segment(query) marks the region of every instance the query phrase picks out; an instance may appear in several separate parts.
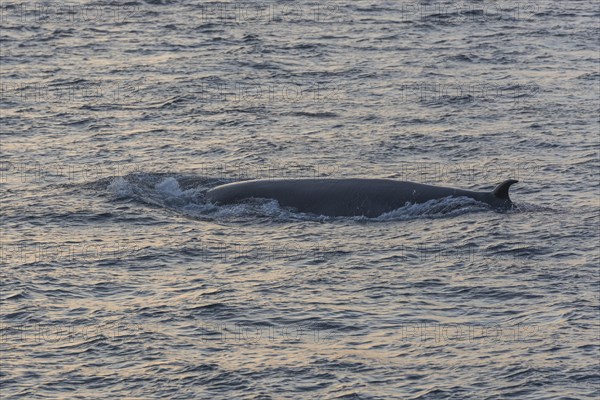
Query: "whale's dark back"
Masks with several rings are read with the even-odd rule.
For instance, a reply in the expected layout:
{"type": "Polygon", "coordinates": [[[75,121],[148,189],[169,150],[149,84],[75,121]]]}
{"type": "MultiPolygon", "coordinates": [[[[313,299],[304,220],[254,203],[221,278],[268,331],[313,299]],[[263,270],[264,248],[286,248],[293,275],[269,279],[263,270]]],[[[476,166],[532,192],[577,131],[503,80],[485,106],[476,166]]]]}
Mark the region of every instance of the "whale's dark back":
{"type": "Polygon", "coordinates": [[[507,181],[500,185],[492,192],[479,192],[407,182],[382,179],[284,179],[280,180],[255,180],[222,185],[210,190],[207,194],[208,200],[220,204],[230,204],[239,202],[249,198],[264,198],[277,200],[281,206],[294,208],[299,211],[330,216],[352,216],[363,215],[369,217],[375,217],[399,208],[409,203],[422,203],[434,199],[439,199],[451,196],[464,196],[489,204],[494,207],[506,208],[513,205],[508,196],[508,187],[517,181],[507,181]]]}

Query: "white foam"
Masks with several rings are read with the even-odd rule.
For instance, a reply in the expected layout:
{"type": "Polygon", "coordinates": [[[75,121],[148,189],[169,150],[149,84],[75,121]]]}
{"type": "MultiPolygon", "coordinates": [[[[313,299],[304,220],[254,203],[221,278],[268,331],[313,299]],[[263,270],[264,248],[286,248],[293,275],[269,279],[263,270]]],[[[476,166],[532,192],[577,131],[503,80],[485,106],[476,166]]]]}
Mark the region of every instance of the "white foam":
{"type": "Polygon", "coordinates": [[[130,183],[122,177],[119,177],[112,180],[108,186],[108,190],[112,192],[117,198],[124,198],[131,197],[133,193],[133,190],[130,183]]]}
{"type": "Polygon", "coordinates": [[[378,220],[383,220],[387,221],[392,220],[412,219],[420,217],[436,218],[454,216],[470,212],[489,210],[489,206],[485,204],[467,197],[448,197],[446,198],[431,200],[424,203],[418,204],[407,203],[405,206],[384,214],[376,218],[378,220]]]}
{"type": "Polygon", "coordinates": [[[161,182],[155,185],[155,189],[159,192],[166,195],[175,197],[179,197],[183,195],[183,191],[181,189],[177,180],[173,176],[165,179],[161,182]]]}

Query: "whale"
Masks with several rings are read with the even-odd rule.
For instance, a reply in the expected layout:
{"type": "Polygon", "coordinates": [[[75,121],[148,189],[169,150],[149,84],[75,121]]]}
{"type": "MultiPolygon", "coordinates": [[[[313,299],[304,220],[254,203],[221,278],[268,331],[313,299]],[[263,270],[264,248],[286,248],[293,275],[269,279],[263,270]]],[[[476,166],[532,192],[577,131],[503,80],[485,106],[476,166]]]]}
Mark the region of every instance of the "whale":
{"type": "Polygon", "coordinates": [[[276,200],[280,206],[292,208],[299,212],[334,217],[363,216],[371,218],[379,216],[410,204],[420,204],[433,200],[451,197],[466,197],[484,203],[497,210],[508,210],[514,207],[509,197],[509,189],[517,180],[509,179],[499,184],[491,191],[474,191],[387,179],[370,179],[350,178],[346,179],[324,178],[303,178],[301,179],[262,179],[243,181],[225,184],[215,187],[206,192],[206,197],[212,204],[223,205],[236,204],[252,198],[276,200]]]}

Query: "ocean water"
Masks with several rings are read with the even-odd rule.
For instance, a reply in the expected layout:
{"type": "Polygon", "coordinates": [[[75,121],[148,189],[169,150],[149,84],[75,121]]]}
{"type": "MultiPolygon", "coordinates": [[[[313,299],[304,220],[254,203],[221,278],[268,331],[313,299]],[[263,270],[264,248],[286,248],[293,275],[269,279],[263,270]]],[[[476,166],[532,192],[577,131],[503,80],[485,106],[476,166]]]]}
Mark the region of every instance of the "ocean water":
{"type": "Polygon", "coordinates": [[[0,394],[3,399],[65,398],[174,399],[589,399],[600,397],[599,350],[599,194],[600,6],[592,1],[463,2],[335,1],[200,2],[188,0],[104,1],[1,3],[1,193],[0,394]],[[217,206],[205,201],[205,192],[218,184],[253,178],[275,178],[378,177],[488,191],[508,177],[520,180],[510,190],[516,209],[502,213],[465,199],[448,199],[404,207],[377,218],[331,218],[294,212],[272,201],[258,200],[232,206],[217,206]]]}

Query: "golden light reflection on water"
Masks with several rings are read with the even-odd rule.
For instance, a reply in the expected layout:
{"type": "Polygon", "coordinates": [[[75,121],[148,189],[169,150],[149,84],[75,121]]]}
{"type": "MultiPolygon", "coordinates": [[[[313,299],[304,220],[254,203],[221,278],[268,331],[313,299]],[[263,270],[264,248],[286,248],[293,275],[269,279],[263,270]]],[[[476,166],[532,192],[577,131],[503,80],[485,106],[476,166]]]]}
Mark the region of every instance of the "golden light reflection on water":
{"type": "Polygon", "coordinates": [[[203,3],[150,1],[139,4],[73,4],[71,13],[53,13],[62,4],[2,3],[1,146],[0,337],[2,395],[18,398],[257,398],[366,398],[597,397],[597,187],[596,119],[598,86],[596,20],[591,3],[498,4],[471,12],[451,6],[411,8],[409,3],[376,5],[360,1],[344,4],[273,4],[259,20],[234,3],[221,14],[203,3]],[[462,202],[404,208],[382,219],[332,218],[296,213],[269,201],[222,207],[206,202],[205,191],[221,183],[249,178],[379,177],[474,190],[489,190],[509,177],[521,181],[510,194],[518,209],[503,214],[462,202]],[[84,19],[83,8],[104,13],[84,19]]]}

